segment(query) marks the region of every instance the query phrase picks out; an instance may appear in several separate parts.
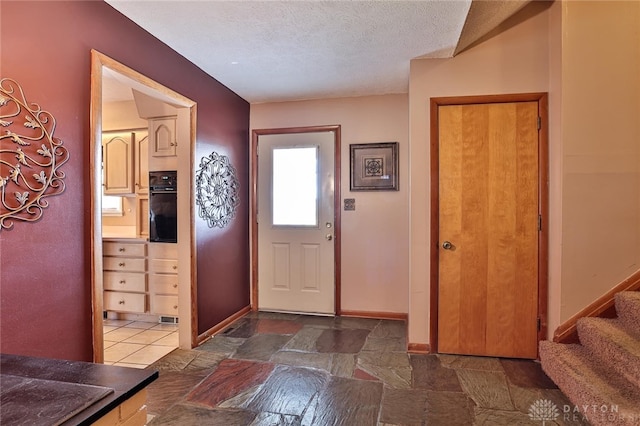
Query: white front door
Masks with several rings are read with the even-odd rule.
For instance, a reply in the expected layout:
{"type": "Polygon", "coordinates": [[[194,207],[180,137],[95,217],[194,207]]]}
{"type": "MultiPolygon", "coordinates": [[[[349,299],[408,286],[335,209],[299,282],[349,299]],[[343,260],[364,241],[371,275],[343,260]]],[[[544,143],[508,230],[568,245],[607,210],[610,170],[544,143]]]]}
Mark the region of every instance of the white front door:
{"type": "Polygon", "coordinates": [[[259,310],[268,310],[331,314],[335,314],[334,253],[334,132],[313,132],[264,135],[259,136],[258,145],[258,306],[259,310]]]}

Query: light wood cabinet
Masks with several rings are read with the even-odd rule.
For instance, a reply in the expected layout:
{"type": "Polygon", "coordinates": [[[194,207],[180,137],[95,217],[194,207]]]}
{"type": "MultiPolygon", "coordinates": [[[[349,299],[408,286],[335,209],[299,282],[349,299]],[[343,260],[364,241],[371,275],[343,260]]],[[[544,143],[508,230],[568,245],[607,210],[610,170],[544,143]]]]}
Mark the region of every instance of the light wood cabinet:
{"type": "Polygon", "coordinates": [[[151,132],[150,135],[150,150],[151,155],[157,157],[176,156],[176,149],[177,145],[176,134],[176,117],[167,117],[165,118],[158,118],[149,120],[151,132]]]}
{"type": "Polygon", "coordinates": [[[149,196],[147,195],[145,196],[136,196],[136,203],[137,225],[138,236],[143,237],[149,237],[149,196]]]}
{"type": "Polygon", "coordinates": [[[103,296],[104,310],[109,311],[131,313],[147,313],[147,243],[143,241],[103,241],[103,296]]]}
{"type": "Polygon", "coordinates": [[[104,271],[104,277],[103,284],[104,290],[106,290],[145,293],[147,288],[146,274],[126,272],[108,271],[104,271]]]}
{"type": "Polygon", "coordinates": [[[109,132],[103,134],[102,148],[103,152],[103,177],[104,193],[107,195],[130,195],[134,193],[134,152],[135,134],[132,132],[109,132]]]}
{"type": "Polygon", "coordinates": [[[150,309],[153,314],[178,317],[178,291],[179,287],[178,272],[178,248],[177,244],[169,243],[149,243],[149,268],[150,280],[149,284],[150,302],[150,309]]]}
{"type": "Polygon", "coordinates": [[[134,145],[135,147],[135,165],[134,169],[135,177],[135,191],[137,195],[146,195],[149,191],[149,139],[147,131],[137,131],[134,145]]]}
{"type": "Polygon", "coordinates": [[[146,295],[139,293],[133,293],[110,291],[104,291],[104,309],[108,311],[131,313],[144,313],[146,310],[146,295]]]}

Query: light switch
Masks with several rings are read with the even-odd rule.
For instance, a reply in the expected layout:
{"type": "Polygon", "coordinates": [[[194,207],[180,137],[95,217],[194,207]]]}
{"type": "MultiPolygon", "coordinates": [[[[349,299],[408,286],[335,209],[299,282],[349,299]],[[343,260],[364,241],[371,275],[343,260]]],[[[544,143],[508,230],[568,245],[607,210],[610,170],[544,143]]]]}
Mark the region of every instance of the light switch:
{"type": "Polygon", "coordinates": [[[347,211],[353,211],[356,209],[355,206],[355,198],[345,198],[344,201],[344,210],[347,211]]]}

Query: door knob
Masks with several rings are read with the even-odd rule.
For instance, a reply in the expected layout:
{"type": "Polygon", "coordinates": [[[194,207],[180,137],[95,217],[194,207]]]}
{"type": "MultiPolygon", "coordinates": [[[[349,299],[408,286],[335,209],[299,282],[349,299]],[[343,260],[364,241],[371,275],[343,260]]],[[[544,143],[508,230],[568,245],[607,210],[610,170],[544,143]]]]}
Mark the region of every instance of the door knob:
{"type": "Polygon", "coordinates": [[[327,234],[326,237],[327,240],[330,241],[333,239],[333,235],[331,234],[327,234]]]}
{"type": "Polygon", "coordinates": [[[448,241],[444,241],[442,245],[443,249],[447,250],[451,250],[453,247],[452,243],[448,241]]]}

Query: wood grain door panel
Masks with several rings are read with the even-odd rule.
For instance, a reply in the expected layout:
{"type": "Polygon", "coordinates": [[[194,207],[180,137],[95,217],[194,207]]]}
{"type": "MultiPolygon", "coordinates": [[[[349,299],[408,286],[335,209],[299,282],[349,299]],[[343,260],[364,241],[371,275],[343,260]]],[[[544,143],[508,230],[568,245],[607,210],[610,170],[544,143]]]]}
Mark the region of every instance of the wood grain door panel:
{"type": "Polygon", "coordinates": [[[439,226],[440,246],[438,260],[439,279],[438,288],[438,352],[477,355],[531,358],[537,357],[538,278],[538,102],[505,103],[450,105],[439,107],[439,226]],[[444,241],[452,242],[449,251],[441,248],[444,241]]]}

